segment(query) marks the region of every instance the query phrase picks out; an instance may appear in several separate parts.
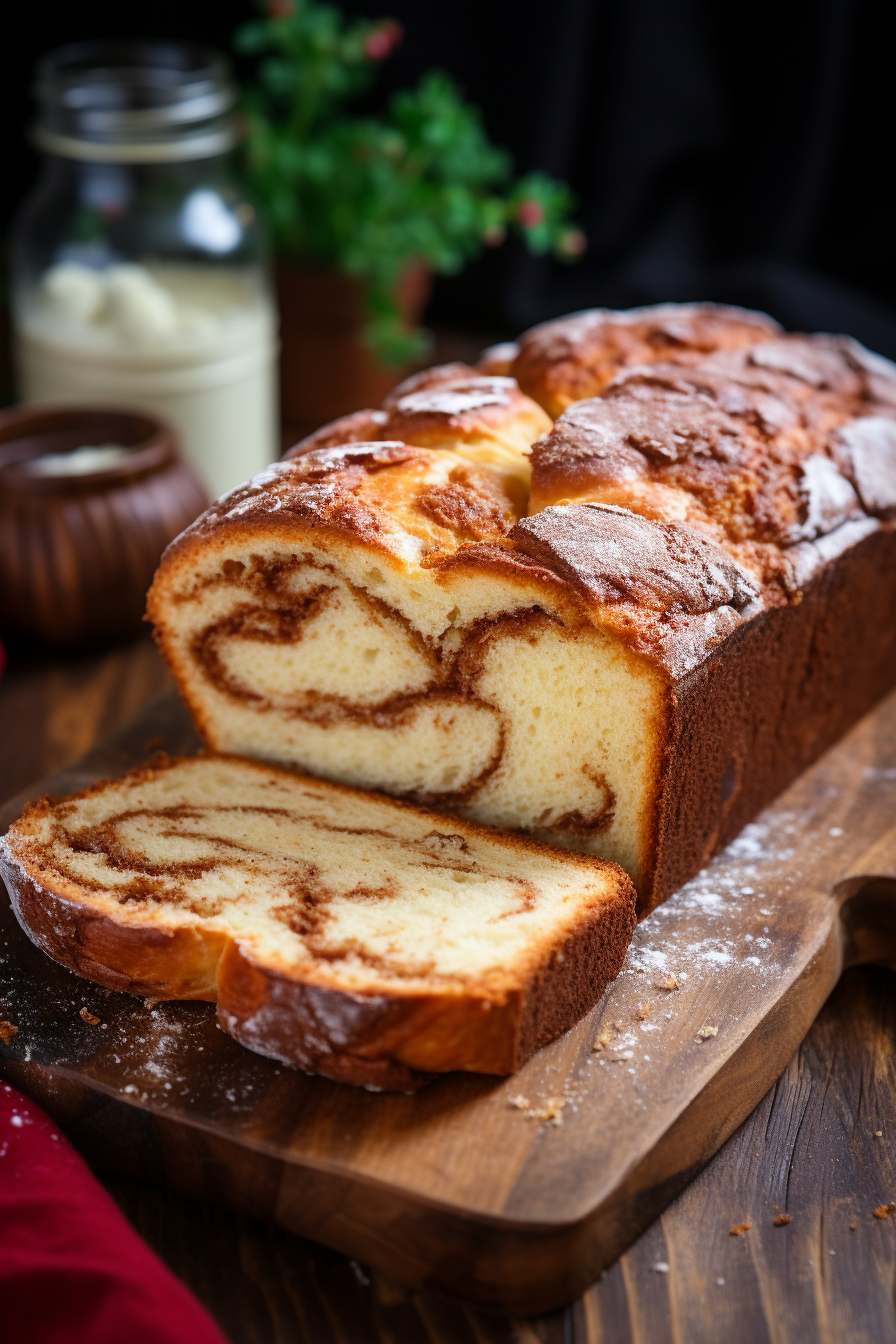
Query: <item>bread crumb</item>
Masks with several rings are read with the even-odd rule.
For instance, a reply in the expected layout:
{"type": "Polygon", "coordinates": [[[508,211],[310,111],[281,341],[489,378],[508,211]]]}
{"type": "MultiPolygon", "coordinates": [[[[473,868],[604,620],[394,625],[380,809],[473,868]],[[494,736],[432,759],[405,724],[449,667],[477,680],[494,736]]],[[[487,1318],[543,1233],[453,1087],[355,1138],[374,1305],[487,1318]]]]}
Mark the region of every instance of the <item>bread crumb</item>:
{"type": "Polygon", "coordinates": [[[734,1225],[730,1228],[729,1235],[734,1236],[739,1236],[744,1234],[751,1230],[752,1225],[749,1220],[746,1220],[734,1225]]]}
{"type": "Polygon", "coordinates": [[[592,1049],[596,1051],[600,1051],[609,1045],[610,1041],[610,1034],[608,1029],[604,1029],[594,1042],[592,1049]]]}
{"type": "Polygon", "coordinates": [[[882,1137],[882,1130],[878,1130],[873,1133],[875,1133],[875,1137],[882,1137]]]}
{"type": "Polygon", "coordinates": [[[679,988],[678,984],[674,976],[670,974],[655,983],[655,987],[662,990],[669,991],[675,990],[679,988]]]}
{"type": "Polygon", "coordinates": [[[717,1036],[718,1032],[718,1026],[704,1025],[699,1031],[697,1039],[702,1040],[717,1036]]]}
{"type": "Polygon", "coordinates": [[[14,1035],[18,1033],[19,1028],[13,1024],[4,1020],[0,1020],[0,1041],[6,1045],[10,1044],[14,1035]]]}
{"type": "Polygon", "coordinates": [[[873,1211],[873,1216],[881,1220],[889,1219],[891,1215],[896,1209],[896,1201],[887,1204],[883,1204],[877,1207],[873,1211]]]}
{"type": "Polygon", "coordinates": [[[533,1118],[543,1121],[551,1121],[557,1125],[562,1124],[562,1112],[565,1105],[565,1099],[561,1097],[551,1097],[541,1108],[531,1108],[528,1113],[533,1118]]]}
{"type": "Polygon", "coordinates": [[[97,1016],[91,1013],[86,1007],[82,1007],[79,1012],[79,1016],[87,1023],[94,1026],[99,1024],[101,1019],[97,1016]]]}
{"type": "Polygon", "coordinates": [[[639,1005],[638,1012],[639,1018],[643,1020],[649,1017],[651,1010],[651,1006],[649,1002],[646,1002],[639,1005]]]}
{"type": "Polygon", "coordinates": [[[789,1214],[783,1212],[776,1215],[772,1221],[774,1226],[778,1227],[788,1225],[792,1220],[789,1214]]]}
{"type": "Polygon", "coordinates": [[[562,1112],[566,1103],[563,1097],[551,1097],[542,1105],[532,1104],[524,1094],[519,1094],[509,1099],[508,1105],[522,1111],[528,1118],[543,1121],[548,1121],[558,1125],[562,1124],[562,1112]]]}
{"type": "Polygon", "coordinates": [[[858,1225],[855,1220],[850,1222],[849,1226],[849,1230],[856,1231],[858,1225]]]}

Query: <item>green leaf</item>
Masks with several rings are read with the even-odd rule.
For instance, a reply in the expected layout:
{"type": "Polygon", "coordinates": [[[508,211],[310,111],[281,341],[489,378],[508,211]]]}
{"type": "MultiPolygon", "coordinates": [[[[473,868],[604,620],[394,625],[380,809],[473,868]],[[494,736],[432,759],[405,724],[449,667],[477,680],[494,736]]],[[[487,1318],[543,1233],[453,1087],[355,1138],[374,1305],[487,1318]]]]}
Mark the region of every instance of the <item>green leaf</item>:
{"type": "Polygon", "coordinates": [[[397,363],[425,354],[427,334],[406,329],[395,299],[399,279],[410,260],[420,260],[438,273],[455,274],[488,243],[498,243],[509,225],[518,232],[532,251],[575,260],[582,236],[569,224],[574,200],[566,185],[536,172],[514,183],[510,156],[489,140],[480,114],[446,73],[433,70],[414,88],[396,93],[381,116],[358,116],[351,107],[376,79],[379,63],[368,55],[371,38],[382,35],[385,20],[347,19],[336,7],[309,0],[295,0],[293,12],[281,18],[264,17],[242,25],[234,37],[235,50],[256,60],[254,78],[242,92],[241,105],[247,128],[240,159],[241,173],[265,220],[277,253],[296,262],[335,267],[364,280],[368,315],[365,339],[381,358],[397,363]]]}

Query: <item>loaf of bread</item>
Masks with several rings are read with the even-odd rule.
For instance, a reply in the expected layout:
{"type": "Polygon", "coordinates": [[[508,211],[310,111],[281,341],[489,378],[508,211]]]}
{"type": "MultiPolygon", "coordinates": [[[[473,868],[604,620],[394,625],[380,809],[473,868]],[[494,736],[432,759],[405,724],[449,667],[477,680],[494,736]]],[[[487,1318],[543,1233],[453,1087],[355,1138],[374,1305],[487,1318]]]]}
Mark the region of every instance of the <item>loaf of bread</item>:
{"type": "Polygon", "coordinates": [[[484,373],[454,365],[428,371],[395,391],[385,407],[341,420],[294,448],[286,459],[219,501],[168,549],[150,594],[147,612],[199,730],[212,748],[274,761],[363,788],[378,789],[616,861],[634,878],[643,912],[677,888],[896,680],[896,368],[844,337],[786,335],[762,315],[701,305],[582,314],[533,330],[514,347],[489,353],[484,373]]]}
{"type": "Polygon", "coordinates": [[[620,869],[590,857],[559,853],[524,838],[501,835],[405,805],[252,763],[215,756],[154,764],[56,803],[48,798],[31,805],[0,843],[0,866],[20,922],[38,946],[77,973],[106,986],[144,996],[217,1001],[218,1021],[237,1040],[261,1053],[340,1080],[382,1089],[412,1090],[433,1073],[457,1069],[505,1075],[587,1012],[619,969],[635,923],[633,885],[620,869]]]}

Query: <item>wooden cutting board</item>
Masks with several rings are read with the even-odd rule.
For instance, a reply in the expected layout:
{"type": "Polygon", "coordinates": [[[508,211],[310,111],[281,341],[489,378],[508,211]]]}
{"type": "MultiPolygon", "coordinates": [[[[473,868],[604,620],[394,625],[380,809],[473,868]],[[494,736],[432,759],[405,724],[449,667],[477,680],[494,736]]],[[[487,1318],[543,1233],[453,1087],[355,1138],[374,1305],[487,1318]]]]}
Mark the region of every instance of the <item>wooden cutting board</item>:
{"type": "MultiPolygon", "coordinates": [[[[3,900],[0,912],[0,1018],[18,1028],[3,1049],[2,1071],[53,1114],[92,1163],[246,1210],[378,1267],[394,1279],[515,1314],[547,1310],[572,1299],[629,1245],[731,1134],[779,1076],[845,966],[867,961],[896,968],[896,694],[813,767],[701,874],[640,925],[619,978],[589,1017],[509,1079],[448,1075],[412,1097],[366,1093],[291,1070],[244,1050],[217,1028],[210,1004],[148,1004],[79,979],[32,947],[3,900]]],[[[162,747],[177,754],[197,747],[187,715],[175,697],[166,697],[84,760],[28,791],[61,794],[125,770],[162,747]]],[[[1,830],[21,811],[22,796],[0,811],[1,830]]]]}

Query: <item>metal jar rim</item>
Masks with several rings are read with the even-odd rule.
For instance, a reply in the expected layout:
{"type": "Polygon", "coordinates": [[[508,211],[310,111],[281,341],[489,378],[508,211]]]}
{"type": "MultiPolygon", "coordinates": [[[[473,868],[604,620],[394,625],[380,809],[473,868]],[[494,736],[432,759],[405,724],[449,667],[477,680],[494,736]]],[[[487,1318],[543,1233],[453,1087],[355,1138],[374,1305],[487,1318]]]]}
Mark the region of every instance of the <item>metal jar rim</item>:
{"type": "Polygon", "coordinates": [[[40,105],[39,117],[31,135],[36,145],[47,153],[86,161],[156,163],[210,157],[228,151],[238,138],[231,114],[237,96],[226,57],[210,49],[189,44],[154,42],[100,42],[78,43],[50,52],[38,65],[34,91],[40,105]]]}

